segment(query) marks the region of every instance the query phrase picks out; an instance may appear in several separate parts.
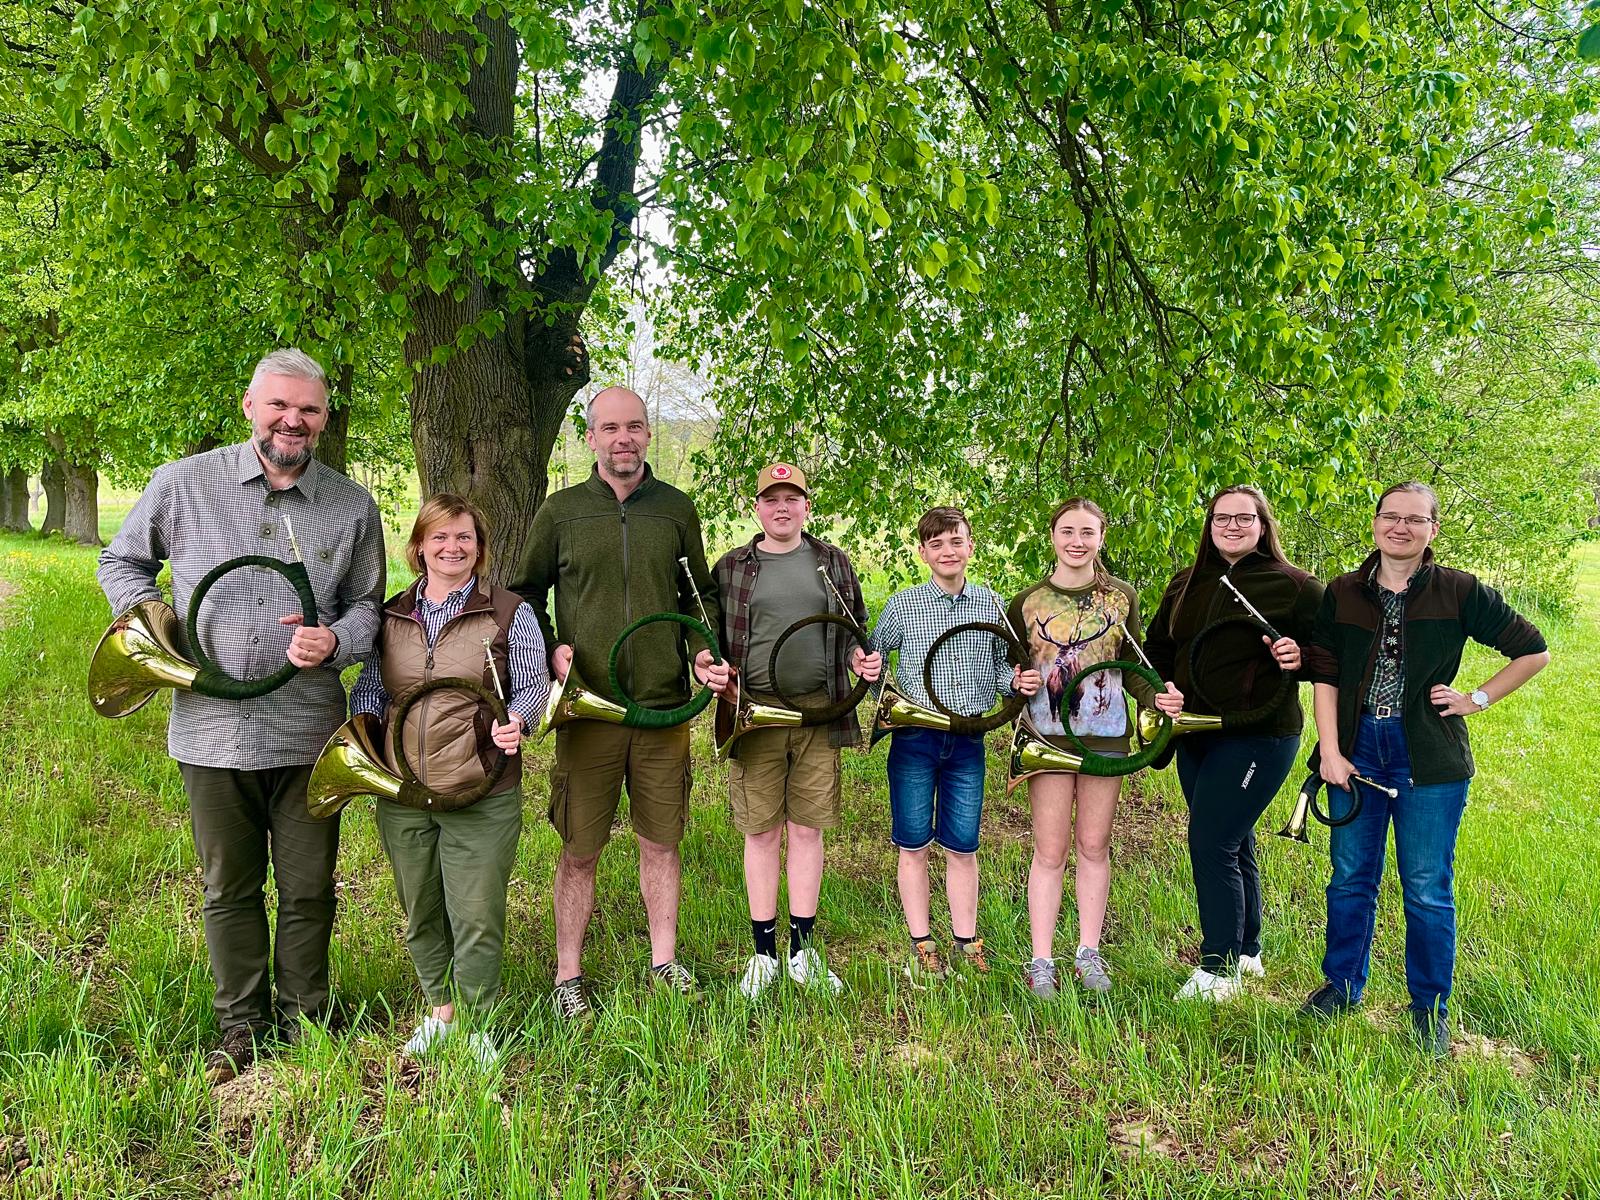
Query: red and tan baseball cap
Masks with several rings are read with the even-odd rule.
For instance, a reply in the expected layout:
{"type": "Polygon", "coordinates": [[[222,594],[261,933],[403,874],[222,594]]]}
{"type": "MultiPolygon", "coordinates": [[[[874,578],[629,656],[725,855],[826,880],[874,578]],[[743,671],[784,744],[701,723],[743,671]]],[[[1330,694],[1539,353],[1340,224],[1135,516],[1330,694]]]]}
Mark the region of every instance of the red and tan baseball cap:
{"type": "Polygon", "coordinates": [[[758,473],[756,494],[758,497],[766,490],[774,485],[781,484],[792,486],[808,497],[809,493],[805,473],[791,463],[775,462],[765,467],[758,473]]]}

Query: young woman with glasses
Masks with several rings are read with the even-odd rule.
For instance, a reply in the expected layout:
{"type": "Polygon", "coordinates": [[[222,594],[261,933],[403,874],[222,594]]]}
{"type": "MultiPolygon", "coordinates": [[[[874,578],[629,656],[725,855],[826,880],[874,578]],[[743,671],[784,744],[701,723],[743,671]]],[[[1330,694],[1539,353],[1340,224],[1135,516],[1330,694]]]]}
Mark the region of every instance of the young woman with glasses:
{"type": "Polygon", "coordinates": [[[1328,886],[1324,984],[1307,999],[1303,1012],[1328,1018],[1358,1005],[1366,983],[1386,841],[1391,820],[1406,920],[1405,961],[1413,1030],[1423,1048],[1440,1057],[1449,1052],[1447,1003],[1452,984],[1456,937],[1453,879],[1454,852],[1473,767],[1466,721],[1521,686],[1550,661],[1541,633],[1472,574],[1435,564],[1430,545],[1440,530],[1437,498],[1430,487],[1415,482],[1391,486],[1379,499],[1372,529],[1375,548],[1358,569],[1330,582],[1318,615],[1309,653],[1321,777],[1335,789],[1363,788],[1361,809],[1353,822],[1331,829],[1332,876],[1328,886]],[[1492,647],[1511,660],[1476,689],[1464,694],[1453,686],[1468,638],[1492,647]],[[1398,790],[1395,798],[1352,780],[1353,773],[1398,790]]]}
{"type": "Polygon", "coordinates": [[[1222,489],[1209,504],[1194,563],[1172,577],[1149,628],[1146,650],[1157,672],[1175,682],[1189,712],[1214,715],[1263,709],[1261,719],[1240,732],[1196,732],[1175,742],[1178,776],[1189,810],[1188,840],[1201,929],[1200,962],[1178,993],[1178,999],[1226,1000],[1239,993],[1242,975],[1263,975],[1259,878],[1255,855],[1254,826],[1288,775],[1297,753],[1303,721],[1296,687],[1283,687],[1283,672],[1299,673],[1324,589],[1315,578],[1287,561],[1269,504],[1259,488],[1239,485],[1222,489]],[[1233,588],[1279,632],[1276,639],[1248,617],[1233,588]]]}

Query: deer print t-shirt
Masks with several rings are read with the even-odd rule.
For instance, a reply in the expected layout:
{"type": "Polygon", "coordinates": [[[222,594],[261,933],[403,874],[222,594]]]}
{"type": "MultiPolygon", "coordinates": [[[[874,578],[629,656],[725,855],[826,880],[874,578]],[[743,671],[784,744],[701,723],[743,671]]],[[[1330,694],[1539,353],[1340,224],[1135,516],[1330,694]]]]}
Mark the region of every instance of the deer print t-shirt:
{"type": "MultiPolygon", "coordinates": [[[[1105,582],[1074,589],[1060,588],[1047,579],[1020,593],[1008,609],[1012,625],[1027,636],[1031,666],[1040,673],[1045,684],[1029,703],[1026,715],[1035,732],[1064,749],[1074,748],[1065,735],[1068,724],[1088,748],[1100,752],[1130,750],[1130,721],[1124,697],[1123,671],[1104,669],[1080,682],[1072,695],[1065,693],[1068,682],[1084,668],[1108,660],[1139,661],[1127,637],[1141,638],[1136,593],[1125,581],[1108,577],[1105,582]]],[[[1138,676],[1129,676],[1126,690],[1143,705],[1153,704],[1153,690],[1138,676]]]]}

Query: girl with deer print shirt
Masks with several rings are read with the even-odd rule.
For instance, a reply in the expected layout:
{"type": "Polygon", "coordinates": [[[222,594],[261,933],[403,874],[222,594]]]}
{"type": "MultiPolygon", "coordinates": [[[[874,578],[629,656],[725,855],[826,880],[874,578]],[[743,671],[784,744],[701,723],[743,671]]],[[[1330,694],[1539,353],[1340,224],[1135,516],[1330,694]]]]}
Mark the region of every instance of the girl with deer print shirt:
{"type": "MultiPolygon", "coordinates": [[[[1052,516],[1050,530],[1057,563],[1050,576],[1014,598],[1007,613],[1012,627],[1027,637],[1031,666],[1045,680],[1023,716],[1036,734],[1062,749],[1076,750],[1064,735],[1069,727],[1090,750],[1109,755],[1127,755],[1132,731],[1121,670],[1100,670],[1069,691],[1067,686],[1082,668],[1135,655],[1129,640],[1139,638],[1136,592],[1106,572],[1098,559],[1106,528],[1106,514],[1092,501],[1076,497],[1063,503],[1052,516]]],[[[1026,983],[1037,998],[1047,998],[1058,993],[1053,950],[1069,845],[1076,844],[1075,886],[1079,931],[1073,974],[1086,989],[1103,992],[1111,987],[1110,969],[1098,949],[1109,893],[1109,841],[1121,779],[1042,771],[1028,778],[1034,847],[1029,876],[1029,916],[1033,958],[1026,969],[1026,983]]],[[[1158,696],[1142,678],[1128,677],[1125,691],[1143,704],[1178,713],[1183,699],[1171,685],[1158,696]]]]}

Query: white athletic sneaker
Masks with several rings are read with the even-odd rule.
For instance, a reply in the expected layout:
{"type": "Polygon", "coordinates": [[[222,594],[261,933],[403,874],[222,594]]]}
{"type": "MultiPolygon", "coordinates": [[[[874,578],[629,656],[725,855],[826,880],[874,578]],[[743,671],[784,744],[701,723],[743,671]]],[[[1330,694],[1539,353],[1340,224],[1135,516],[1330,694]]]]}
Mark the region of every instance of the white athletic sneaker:
{"type": "Polygon", "coordinates": [[[836,995],[842,992],[844,984],[826,965],[821,955],[814,947],[806,946],[789,958],[786,965],[787,974],[792,981],[803,987],[814,985],[823,986],[836,995]]]}
{"type": "Polygon", "coordinates": [[[435,1049],[439,1043],[454,1030],[454,1022],[447,1022],[430,1014],[425,1017],[417,1027],[403,1047],[402,1053],[410,1057],[420,1057],[435,1049]]]}
{"type": "Polygon", "coordinates": [[[1238,959],[1240,976],[1250,976],[1260,978],[1265,978],[1265,970],[1261,955],[1242,956],[1238,959]]]}
{"type": "Polygon", "coordinates": [[[755,954],[748,959],[744,974],[738,985],[739,992],[748,1000],[755,1001],[773,984],[777,982],[780,976],[780,967],[777,959],[763,954],[755,954]]]}
{"type": "Polygon", "coordinates": [[[1238,976],[1233,973],[1218,975],[1202,968],[1195,968],[1188,980],[1174,997],[1178,1000],[1198,999],[1220,1002],[1234,999],[1242,990],[1238,976]]]}
{"type": "Polygon", "coordinates": [[[478,1031],[471,1034],[467,1041],[467,1049],[485,1070],[493,1068],[499,1062],[500,1054],[493,1041],[486,1032],[478,1031]]]}

